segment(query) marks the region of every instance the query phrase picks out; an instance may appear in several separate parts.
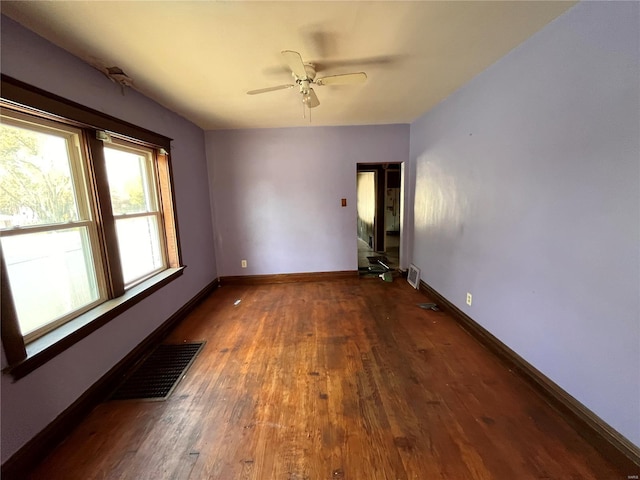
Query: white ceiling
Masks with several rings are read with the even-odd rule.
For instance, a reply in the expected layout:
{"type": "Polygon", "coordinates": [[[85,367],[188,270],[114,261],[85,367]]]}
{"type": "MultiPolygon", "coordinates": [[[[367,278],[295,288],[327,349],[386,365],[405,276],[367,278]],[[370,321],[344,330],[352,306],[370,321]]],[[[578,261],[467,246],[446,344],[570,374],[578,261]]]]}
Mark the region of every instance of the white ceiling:
{"type": "Polygon", "coordinates": [[[305,61],[317,64],[318,76],[363,71],[369,76],[364,85],[314,87],[322,105],[312,110],[311,125],[341,125],[410,123],[576,3],[550,1],[446,2],[354,1],[347,2],[133,1],[107,2],[87,1],[1,1],[1,12],[89,63],[120,67],[132,79],[137,90],[206,129],[301,126],[309,124],[309,118],[303,119],[300,94],[294,88],[249,96],[246,91],[292,82],[280,52],[285,49],[299,51],[305,61]]]}

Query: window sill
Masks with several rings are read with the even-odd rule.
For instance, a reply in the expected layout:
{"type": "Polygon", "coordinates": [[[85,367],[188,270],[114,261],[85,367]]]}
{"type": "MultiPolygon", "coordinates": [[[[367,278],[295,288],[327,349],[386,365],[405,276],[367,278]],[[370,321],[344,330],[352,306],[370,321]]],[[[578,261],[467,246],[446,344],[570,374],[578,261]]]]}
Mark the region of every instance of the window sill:
{"type": "Polygon", "coordinates": [[[27,357],[19,363],[11,366],[6,369],[13,377],[14,381],[20,379],[41,366],[62,352],[89,335],[148,296],[182,275],[185,266],[167,269],[126,291],[124,295],[107,301],[26,345],[27,357]]]}

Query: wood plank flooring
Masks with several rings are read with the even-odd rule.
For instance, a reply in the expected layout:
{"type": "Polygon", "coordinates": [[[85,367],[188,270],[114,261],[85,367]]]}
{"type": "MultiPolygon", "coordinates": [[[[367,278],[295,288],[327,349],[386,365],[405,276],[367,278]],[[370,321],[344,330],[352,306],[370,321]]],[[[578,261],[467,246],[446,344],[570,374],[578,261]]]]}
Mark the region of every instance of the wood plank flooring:
{"type": "Polygon", "coordinates": [[[48,480],[135,479],[305,480],[514,479],[623,479],[629,472],[619,472],[577,434],[535,392],[444,313],[421,310],[416,304],[428,300],[401,279],[387,283],[375,278],[257,286],[222,286],[174,330],[167,342],[206,340],[207,344],[168,401],[114,401],[102,403],[34,472],[31,478],[48,480]]]}

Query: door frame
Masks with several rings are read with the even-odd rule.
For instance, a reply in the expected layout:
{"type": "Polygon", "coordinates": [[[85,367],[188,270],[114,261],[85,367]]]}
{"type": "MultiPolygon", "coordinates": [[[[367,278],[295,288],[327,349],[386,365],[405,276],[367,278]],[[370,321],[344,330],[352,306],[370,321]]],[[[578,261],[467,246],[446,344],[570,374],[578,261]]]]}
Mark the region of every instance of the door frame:
{"type": "MultiPolygon", "coordinates": [[[[382,163],[356,163],[356,184],[357,182],[357,174],[361,172],[374,172],[375,176],[375,205],[373,250],[377,252],[384,252],[385,248],[385,239],[386,235],[385,226],[385,204],[387,175],[386,174],[389,165],[397,165],[400,177],[400,203],[399,208],[400,222],[400,237],[399,262],[402,266],[403,248],[403,227],[404,221],[403,217],[404,211],[404,175],[405,171],[403,162],[386,162],[382,163]]],[[[356,233],[357,231],[357,215],[356,217],[356,233]]]]}

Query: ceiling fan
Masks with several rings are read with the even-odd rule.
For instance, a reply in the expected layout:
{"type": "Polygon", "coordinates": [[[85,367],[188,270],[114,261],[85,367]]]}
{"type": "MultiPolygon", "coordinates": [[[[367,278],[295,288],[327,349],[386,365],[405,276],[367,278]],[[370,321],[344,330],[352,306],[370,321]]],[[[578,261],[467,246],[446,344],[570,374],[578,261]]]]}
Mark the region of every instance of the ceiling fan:
{"type": "Polygon", "coordinates": [[[312,85],[320,86],[331,85],[340,85],[364,83],[368,76],[362,72],[333,75],[317,78],[315,67],[312,63],[304,63],[300,54],[294,51],[286,50],[281,52],[292,73],[294,83],[281,85],[248,91],[248,95],[260,94],[273,91],[292,88],[298,86],[302,99],[302,103],[309,108],[314,108],[320,105],[318,98],[315,93],[312,85]]]}

